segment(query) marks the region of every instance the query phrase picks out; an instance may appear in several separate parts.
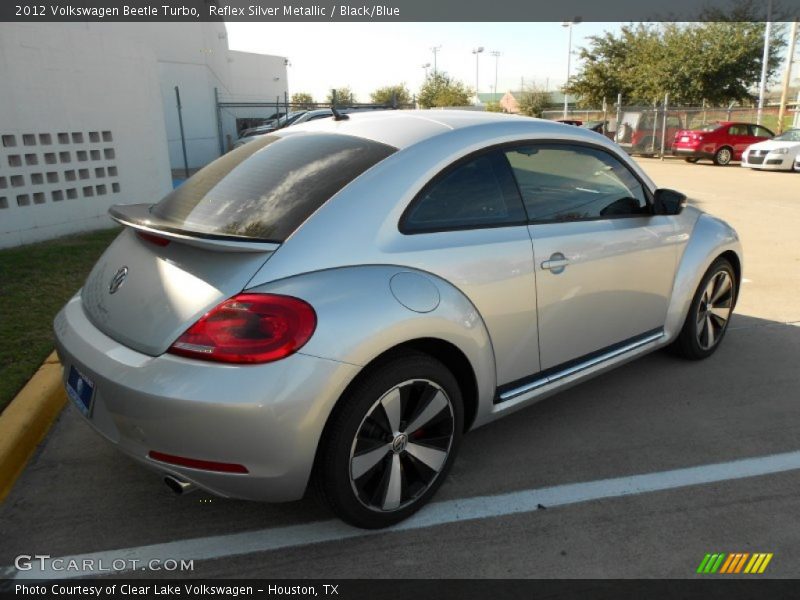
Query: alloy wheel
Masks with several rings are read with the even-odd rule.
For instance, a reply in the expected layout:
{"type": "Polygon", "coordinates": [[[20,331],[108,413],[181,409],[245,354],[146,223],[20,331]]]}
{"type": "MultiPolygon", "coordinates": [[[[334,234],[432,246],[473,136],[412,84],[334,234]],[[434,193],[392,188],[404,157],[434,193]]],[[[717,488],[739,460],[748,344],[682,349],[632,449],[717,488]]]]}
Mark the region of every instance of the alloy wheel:
{"type": "Polygon", "coordinates": [[[716,160],[717,164],[722,165],[726,165],[730,163],[732,156],[731,151],[727,148],[721,148],[716,155],[716,160]]]}
{"type": "Polygon", "coordinates": [[[370,510],[382,512],[393,512],[410,505],[430,488],[444,467],[453,444],[455,418],[451,400],[440,386],[428,379],[414,379],[395,385],[373,404],[360,424],[350,450],[350,483],[359,502],[370,510]]]}
{"type": "Polygon", "coordinates": [[[730,274],[724,270],[720,270],[709,281],[698,304],[696,319],[696,331],[697,341],[702,350],[707,350],[715,346],[721,338],[727,326],[733,308],[733,283],[730,274]]]}

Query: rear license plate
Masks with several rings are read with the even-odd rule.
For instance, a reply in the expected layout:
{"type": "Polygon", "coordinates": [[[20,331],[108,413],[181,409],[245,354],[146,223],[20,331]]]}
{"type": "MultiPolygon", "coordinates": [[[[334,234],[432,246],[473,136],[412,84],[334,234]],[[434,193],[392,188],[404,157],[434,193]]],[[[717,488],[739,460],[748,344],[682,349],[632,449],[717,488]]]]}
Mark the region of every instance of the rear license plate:
{"type": "Polygon", "coordinates": [[[687,136],[682,136],[680,139],[681,142],[687,142],[689,141],[689,137],[687,136]]]}
{"type": "Polygon", "coordinates": [[[68,395],[82,413],[88,417],[91,411],[92,403],[94,397],[95,385],[91,380],[80,372],[75,366],[71,366],[67,380],[66,390],[68,395]]]}

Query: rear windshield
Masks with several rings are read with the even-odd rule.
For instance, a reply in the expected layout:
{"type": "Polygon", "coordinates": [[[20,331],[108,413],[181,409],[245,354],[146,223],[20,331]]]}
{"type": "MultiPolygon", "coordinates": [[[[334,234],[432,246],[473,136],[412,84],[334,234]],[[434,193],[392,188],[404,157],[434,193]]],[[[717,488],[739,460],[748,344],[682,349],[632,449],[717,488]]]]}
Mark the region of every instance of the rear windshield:
{"type": "Polygon", "coordinates": [[[364,139],[340,134],[300,133],[284,137],[262,136],[227,154],[205,167],[151,208],[153,222],[169,229],[209,236],[238,237],[261,241],[282,242],[314,212],[348,183],[397,150],[393,147],[364,139]]]}

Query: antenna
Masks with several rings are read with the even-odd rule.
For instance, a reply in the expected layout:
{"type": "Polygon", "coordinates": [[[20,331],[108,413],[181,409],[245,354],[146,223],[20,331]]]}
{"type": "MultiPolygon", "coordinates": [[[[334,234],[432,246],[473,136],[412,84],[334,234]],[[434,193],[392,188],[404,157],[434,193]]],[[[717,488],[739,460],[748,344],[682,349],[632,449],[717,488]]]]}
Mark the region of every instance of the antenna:
{"type": "Polygon", "coordinates": [[[334,121],[349,120],[349,115],[340,113],[336,108],[337,94],[335,89],[333,89],[332,92],[331,104],[330,108],[332,112],[334,121]]]}

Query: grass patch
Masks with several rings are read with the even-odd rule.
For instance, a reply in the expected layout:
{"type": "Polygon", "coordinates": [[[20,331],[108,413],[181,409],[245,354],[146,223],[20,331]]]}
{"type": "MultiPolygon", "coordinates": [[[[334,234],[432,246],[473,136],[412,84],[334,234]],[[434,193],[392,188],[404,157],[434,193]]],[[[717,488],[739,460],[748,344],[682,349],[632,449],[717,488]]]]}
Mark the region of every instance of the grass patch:
{"type": "Polygon", "coordinates": [[[113,228],[0,251],[0,412],[9,403],[30,378],[53,349],[52,322],[57,312],[83,284],[91,268],[105,249],[121,230],[113,228]]]}

